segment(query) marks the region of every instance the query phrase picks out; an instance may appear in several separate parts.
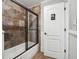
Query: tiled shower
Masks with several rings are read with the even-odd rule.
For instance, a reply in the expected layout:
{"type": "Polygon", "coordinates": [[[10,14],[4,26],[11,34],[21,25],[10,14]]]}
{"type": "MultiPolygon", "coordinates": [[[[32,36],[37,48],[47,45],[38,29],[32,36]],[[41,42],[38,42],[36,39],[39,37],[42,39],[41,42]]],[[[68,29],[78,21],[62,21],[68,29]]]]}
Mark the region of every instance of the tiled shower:
{"type": "Polygon", "coordinates": [[[26,51],[38,43],[38,15],[33,12],[27,8],[23,6],[22,6],[18,3],[8,0],[3,0],[2,4],[3,2],[3,10],[2,14],[3,18],[2,23],[4,34],[3,32],[4,36],[4,50],[7,50],[17,46],[21,44],[23,44],[24,48],[24,51],[26,51]]]}

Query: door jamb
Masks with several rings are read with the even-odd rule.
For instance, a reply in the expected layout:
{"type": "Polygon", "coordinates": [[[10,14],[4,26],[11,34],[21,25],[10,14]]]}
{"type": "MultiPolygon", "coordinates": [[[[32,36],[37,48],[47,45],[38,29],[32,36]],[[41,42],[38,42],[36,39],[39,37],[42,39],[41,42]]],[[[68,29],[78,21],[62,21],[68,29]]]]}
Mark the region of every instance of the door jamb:
{"type": "Polygon", "coordinates": [[[66,9],[65,12],[65,25],[66,31],[65,36],[66,34],[64,41],[65,39],[65,44],[64,48],[66,49],[65,58],[66,59],[68,59],[69,45],[69,40],[68,42],[69,36],[69,2],[64,2],[65,5],[64,5],[66,9]]]}

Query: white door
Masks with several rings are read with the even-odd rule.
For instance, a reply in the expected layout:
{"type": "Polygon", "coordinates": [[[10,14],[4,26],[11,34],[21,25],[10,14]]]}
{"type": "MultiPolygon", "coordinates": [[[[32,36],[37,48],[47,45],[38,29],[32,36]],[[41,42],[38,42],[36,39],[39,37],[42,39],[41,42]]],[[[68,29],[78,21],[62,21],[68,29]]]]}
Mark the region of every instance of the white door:
{"type": "Polygon", "coordinates": [[[44,54],[48,56],[53,57],[57,59],[65,59],[64,56],[64,3],[62,2],[63,3],[59,3],[47,6],[44,7],[44,54]]]}

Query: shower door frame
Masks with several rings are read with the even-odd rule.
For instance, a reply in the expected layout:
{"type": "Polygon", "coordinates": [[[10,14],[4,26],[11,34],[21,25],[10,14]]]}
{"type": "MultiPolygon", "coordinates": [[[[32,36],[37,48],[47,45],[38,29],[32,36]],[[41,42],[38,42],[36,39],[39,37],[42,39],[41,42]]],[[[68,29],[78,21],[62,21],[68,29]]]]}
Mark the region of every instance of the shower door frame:
{"type": "MultiPolygon", "coordinates": [[[[37,17],[36,20],[37,18],[37,28],[36,33],[37,31],[37,36],[36,43],[30,47],[28,49],[28,38],[24,37],[26,38],[25,41],[25,51],[13,58],[14,59],[15,59],[21,55],[25,53],[25,52],[33,47],[38,44],[39,40],[38,37],[39,39],[39,32],[38,28],[39,24],[38,20],[38,15],[31,10],[21,4],[20,3],[13,0],[10,0],[19,6],[32,13],[37,17]]],[[[26,34],[28,33],[28,29],[29,28],[25,27],[26,31],[25,30],[26,34]]]]}

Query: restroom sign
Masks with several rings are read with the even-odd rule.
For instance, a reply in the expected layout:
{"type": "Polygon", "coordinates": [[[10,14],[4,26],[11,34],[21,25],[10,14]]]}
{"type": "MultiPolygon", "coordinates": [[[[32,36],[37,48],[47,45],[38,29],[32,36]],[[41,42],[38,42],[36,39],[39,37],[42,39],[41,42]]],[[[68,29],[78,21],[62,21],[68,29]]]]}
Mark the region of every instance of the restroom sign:
{"type": "Polygon", "coordinates": [[[51,20],[55,20],[56,16],[55,14],[51,14],[51,20]]]}

